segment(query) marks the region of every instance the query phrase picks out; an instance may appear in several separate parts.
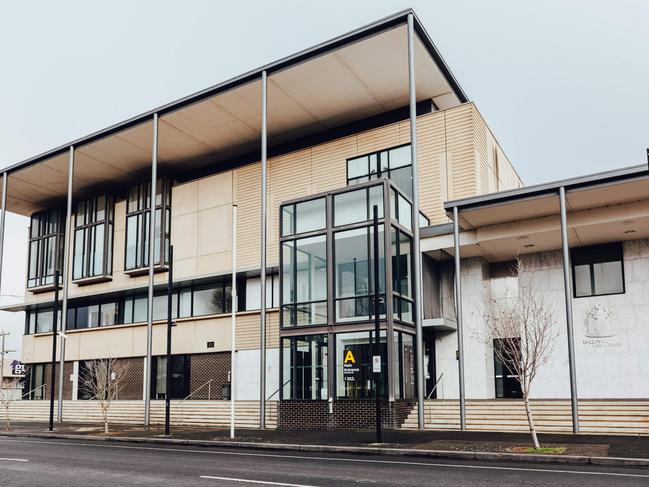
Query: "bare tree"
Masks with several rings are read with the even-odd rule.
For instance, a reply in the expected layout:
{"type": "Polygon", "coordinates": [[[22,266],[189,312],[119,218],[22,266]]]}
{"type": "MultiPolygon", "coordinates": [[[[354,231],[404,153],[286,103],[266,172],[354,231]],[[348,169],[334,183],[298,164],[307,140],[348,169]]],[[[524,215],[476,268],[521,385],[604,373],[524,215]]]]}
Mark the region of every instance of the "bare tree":
{"type": "Polygon", "coordinates": [[[530,407],[529,396],[532,384],[539,370],[548,360],[554,347],[558,335],[555,329],[556,322],[553,309],[537,291],[534,284],[535,271],[517,260],[512,269],[514,275],[518,275],[518,292],[516,296],[509,296],[499,299],[492,299],[487,311],[482,316],[485,326],[483,331],[476,333],[478,339],[492,348],[496,357],[516,376],[521,388],[527,418],[533,442],[535,448],[540,448],[532,412],[530,407]]]}
{"type": "Polygon", "coordinates": [[[0,388],[0,406],[4,409],[5,419],[5,430],[9,431],[10,427],[10,423],[11,411],[10,409],[13,402],[13,398],[11,396],[11,391],[7,390],[3,388],[0,388]]]}
{"type": "Polygon", "coordinates": [[[104,427],[104,434],[109,434],[109,424],[108,417],[110,406],[113,400],[117,399],[120,391],[124,384],[129,364],[125,361],[112,358],[94,360],[87,362],[86,369],[80,378],[82,385],[91,396],[91,400],[97,400],[100,406],[104,427]]]}

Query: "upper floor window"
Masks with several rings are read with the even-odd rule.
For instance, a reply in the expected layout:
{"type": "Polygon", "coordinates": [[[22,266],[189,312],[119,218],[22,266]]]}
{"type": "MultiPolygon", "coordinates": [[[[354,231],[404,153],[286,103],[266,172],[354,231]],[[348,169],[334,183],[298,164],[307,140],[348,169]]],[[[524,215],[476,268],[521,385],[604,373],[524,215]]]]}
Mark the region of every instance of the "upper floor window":
{"type": "Polygon", "coordinates": [[[412,171],[411,148],[409,144],[365,155],[347,160],[347,184],[351,185],[360,183],[375,179],[382,176],[386,176],[396,184],[408,197],[412,198],[412,171]]]}
{"type": "MultiPolygon", "coordinates": [[[[149,266],[149,219],[150,183],[144,183],[129,189],[126,212],[126,242],[125,267],[126,271],[145,268],[149,266]]],[[[163,266],[167,264],[167,260],[170,236],[171,206],[171,183],[168,179],[157,180],[156,186],[155,209],[155,218],[154,265],[163,266]]]]}
{"type": "Polygon", "coordinates": [[[77,280],[106,277],[112,273],[113,216],[114,212],[113,197],[103,195],[98,197],[79,203],[76,211],[75,222],[73,270],[73,280],[77,280]]]}
{"type": "Polygon", "coordinates": [[[621,243],[599,245],[588,247],[572,249],[572,260],[574,291],[574,297],[582,297],[624,293],[623,251],[621,243]]]}
{"type": "Polygon", "coordinates": [[[54,284],[54,274],[56,269],[60,269],[63,254],[61,213],[57,210],[46,210],[32,214],[31,218],[29,246],[28,273],[27,288],[35,288],[45,286],[50,286],[54,284]]]}

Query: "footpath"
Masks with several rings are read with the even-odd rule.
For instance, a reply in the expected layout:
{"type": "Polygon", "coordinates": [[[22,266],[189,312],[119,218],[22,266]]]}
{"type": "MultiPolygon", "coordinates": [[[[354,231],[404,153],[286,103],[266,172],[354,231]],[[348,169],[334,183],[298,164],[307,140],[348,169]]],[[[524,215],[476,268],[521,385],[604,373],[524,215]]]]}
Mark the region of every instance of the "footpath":
{"type": "Polygon", "coordinates": [[[288,431],[245,429],[237,429],[235,439],[230,439],[229,430],[193,427],[173,427],[170,436],[165,436],[163,428],[157,425],[147,429],[141,426],[125,425],[111,425],[109,435],[103,435],[103,424],[67,423],[55,426],[54,432],[49,432],[47,423],[13,422],[9,431],[0,430],[0,442],[3,436],[149,443],[209,447],[248,448],[329,453],[366,454],[471,460],[512,461],[543,463],[592,464],[615,466],[631,466],[649,468],[649,436],[637,436],[542,434],[538,436],[543,450],[534,452],[529,434],[485,432],[385,430],[381,443],[377,445],[375,432],[371,431],[324,430],[288,431]]]}

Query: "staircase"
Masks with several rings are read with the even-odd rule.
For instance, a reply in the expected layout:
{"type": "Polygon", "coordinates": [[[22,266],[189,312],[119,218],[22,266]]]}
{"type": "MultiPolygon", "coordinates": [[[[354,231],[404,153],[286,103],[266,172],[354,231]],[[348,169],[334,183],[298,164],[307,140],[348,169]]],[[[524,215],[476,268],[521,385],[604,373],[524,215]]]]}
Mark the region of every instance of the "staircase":
{"type": "MultiPolygon", "coordinates": [[[[649,434],[649,400],[579,400],[580,431],[584,433],[603,434],[649,434]]],[[[495,400],[466,400],[466,414],[467,430],[476,431],[502,431],[525,432],[529,430],[522,400],[493,399],[495,400]]],[[[539,432],[572,433],[571,416],[571,405],[569,400],[531,400],[531,406],[537,428],[539,432]]],[[[426,400],[424,410],[425,428],[437,430],[456,430],[460,428],[459,411],[459,400],[426,400]]],[[[416,429],[418,425],[417,416],[417,408],[416,404],[401,427],[405,429],[416,429]]]]}
{"type": "MultiPolygon", "coordinates": [[[[177,426],[185,425],[225,428],[230,425],[230,402],[221,400],[192,400],[190,401],[171,401],[171,424],[177,426]]],[[[102,421],[101,411],[98,401],[79,401],[64,400],[63,405],[63,422],[97,423],[102,421]]],[[[27,421],[44,422],[49,420],[49,400],[22,400],[12,403],[9,414],[11,421],[27,421]]],[[[144,401],[127,401],[121,400],[111,402],[109,413],[109,422],[116,424],[142,424],[144,416],[144,401]]],[[[259,401],[237,401],[235,405],[235,426],[239,428],[259,428],[259,401]]],[[[151,425],[164,424],[165,401],[151,401],[150,418],[151,425]]],[[[267,401],[266,406],[266,427],[272,429],[277,427],[277,401],[267,401]]],[[[0,425],[5,421],[5,409],[0,407],[0,425]]]]}

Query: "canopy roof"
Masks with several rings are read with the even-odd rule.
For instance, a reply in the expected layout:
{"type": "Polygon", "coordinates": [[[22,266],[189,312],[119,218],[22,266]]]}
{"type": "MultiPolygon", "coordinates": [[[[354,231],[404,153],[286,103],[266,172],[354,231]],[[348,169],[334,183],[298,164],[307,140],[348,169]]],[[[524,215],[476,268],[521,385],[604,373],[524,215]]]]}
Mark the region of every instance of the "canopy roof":
{"type": "Polygon", "coordinates": [[[392,113],[408,104],[407,25],[408,14],[414,14],[416,93],[417,101],[430,100],[441,110],[467,101],[466,97],[412,10],[406,10],[331,40],[115,125],[9,167],[8,211],[28,215],[35,211],[63,203],[66,193],[69,146],[75,147],[74,198],[81,198],[106,188],[120,188],[142,179],[150,170],[152,152],[153,114],[159,114],[158,164],[160,172],[176,177],[203,170],[214,171],[227,169],[234,164],[259,160],[261,129],[261,77],[264,70],[268,76],[268,131],[269,151],[286,143],[325,132],[372,117],[392,113]]]}
{"type": "MultiPolygon", "coordinates": [[[[451,218],[453,208],[457,207],[460,217],[462,257],[481,256],[491,261],[500,261],[512,259],[521,254],[561,249],[559,188],[565,187],[569,245],[575,247],[611,242],[649,238],[649,172],[646,164],[596,174],[487,195],[447,202],[445,208],[451,218]]],[[[453,254],[452,228],[447,225],[422,230],[422,237],[428,236],[427,241],[422,244],[422,250],[430,251],[442,249],[453,254]]]]}

